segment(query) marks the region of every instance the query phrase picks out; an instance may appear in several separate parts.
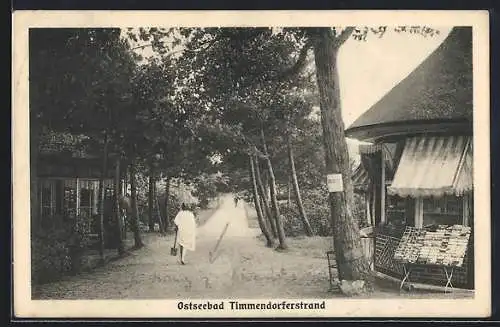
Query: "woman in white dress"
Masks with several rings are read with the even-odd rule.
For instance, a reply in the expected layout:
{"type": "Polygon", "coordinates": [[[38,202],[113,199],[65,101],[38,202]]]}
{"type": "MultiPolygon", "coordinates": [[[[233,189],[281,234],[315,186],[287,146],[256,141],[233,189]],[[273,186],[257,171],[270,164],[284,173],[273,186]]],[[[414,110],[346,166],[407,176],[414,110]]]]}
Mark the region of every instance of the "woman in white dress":
{"type": "Polygon", "coordinates": [[[195,217],[192,211],[188,210],[186,203],[182,203],[181,209],[174,219],[174,223],[177,227],[177,239],[180,249],[180,260],[181,264],[185,264],[186,250],[195,251],[196,241],[196,224],[195,217]]]}

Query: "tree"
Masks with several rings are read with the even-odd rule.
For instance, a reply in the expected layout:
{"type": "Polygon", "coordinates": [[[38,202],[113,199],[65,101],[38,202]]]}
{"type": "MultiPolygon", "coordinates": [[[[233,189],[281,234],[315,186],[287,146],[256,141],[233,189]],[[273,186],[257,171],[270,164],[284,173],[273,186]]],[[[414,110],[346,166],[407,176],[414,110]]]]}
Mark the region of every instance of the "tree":
{"type": "Polygon", "coordinates": [[[105,191],[104,182],[105,178],[108,168],[108,149],[109,143],[107,133],[104,140],[103,161],[102,166],[101,175],[99,179],[99,202],[100,206],[99,211],[99,253],[102,262],[104,259],[104,249],[105,245],[104,234],[104,222],[105,200],[105,191]]]}
{"type": "Polygon", "coordinates": [[[149,230],[152,231],[154,230],[154,216],[155,196],[155,189],[156,179],[154,173],[154,167],[150,164],[150,168],[148,184],[148,220],[149,230]]]}
{"type": "MultiPolygon", "coordinates": [[[[104,193],[103,180],[108,164],[108,153],[117,151],[117,124],[128,108],[129,92],[129,84],[135,65],[136,58],[121,39],[119,29],[69,28],[65,29],[30,29],[30,86],[31,140],[32,166],[31,187],[36,196],[37,184],[36,163],[40,134],[45,129],[60,132],[68,132],[72,134],[84,134],[90,138],[85,147],[91,154],[100,153],[103,161],[99,186],[100,208],[99,212],[100,240],[100,252],[102,260],[104,252],[104,193]]],[[[34,195],[31,202],[32,208],[37,208],[37,199],[34,195]]],[[[36,212],[33,216],[33,225],[36,225],[36,212]]]]}
{"type": "Polygon", "coordinates": [[[287,144],[292,180],[293,187],[295,194],[297,205],[299,209],[300,215],[304,228],[306,235],[310,236],[314,235],[313,234],[312,228],[308,219],[307,218],[304,207],[303,205],[296,171],[293,151],[293,147],[291,141],[291,137],[289,133],[287,136],[287,144]]]}
{"type": "Polygon", "coordinates": [[[347,146],[344,135],[344,127],[340,107],[340,96],[338,80],[338,73],[336,65],[338,49],[352,32],[353,28],[347,29],[336,38],[331,27],[307,30],[313,43],[317,78],[320,97],[321,118],[322,120],[327,174],[342,174],[344,192],[329,193],[330,208],[334,232],[334,247],[336,256],[339,279],[344,280],[362,280],[371,281],[371,274],[368,262],[363,252],[359,231],[351,212],[353,197],[353,191],[347,146]]]}
{"type": "Polygon", "coordinates": [[[271,161],[267,147],[266,141],[263,129],[261,129],[261,135],[263,151],[265,156],[266,156],[265,161],[267,165],[269,176],[270,177],[269,181],[271,200],[271,207],[273,211],[276,222],[276,227],[278,239],[280,244],[278,248],[285,251],[288,247],[286,242],[285,231],[284,233],[283,223],[281,219],[277,198],[276,183],[273,167],[271,161]]]}
{"type": "MultiPolygon", "coordinates": [[[[209,107],[209,116],[222,125],[222,129],[229,130],[230,138],[236,141],[229,145],[230,149],[236,151],[243,151],[243,157],[250,151],[257,155],[258,161],[265,163],[265,170],[269,176],[270,202],[271,210],[267,210],[268,205],[263,203],[264,211],[271,216],[272,228],[280,242],[279,249],[287,247],[277,200],[276,179],[273,164],[274,156],[279,147],[271,147],[271,140],[282,132],[274,125],[283,118],[280,111],[290,89],[299,87],[308,81],[308,76],[276,82],[276,76],[281,76],[289,67],[293,59],[294,50],[299,42],[293,35],[283,37],[266,28],[246,29],[231,29],[206,29],[195,31],[193,39],[187,46],[189,50],[193,51],[208,42],[209,46],[194,54],[190,52],[186,54],[186,58],[192,58],[193,63],[191,69],[197,72],[198,76],[194,78],[196,84],[191,89],[204,90],[199,96],[204,107],[209,107]]],[[[268,195],[259,187],[261,198],[266,201],[268,195]]],[[[215,121],[209,125],[217,125],[215,121]]]]}
{"type": "Polygon", "coordinates": [[[121,190],[121,180],[120,163],[121,159],[120,157],[116,160],[115,167],[114,190],[114,216],[116,224],[117,246],[117,251],[120,256],[124,255],[125,251],[122,232],[123,226],[121,216],[120,196],[121,190]]]}
{"type": "Polygon", "coordinates": [[[259,199],[259,195],[257,187],[255,168],[255,162],[253,157],[249,155],[250,167],[250,172],[252,183],[252,190],[254,202],[257,214],[259,226],[263,234],[266,239],[266,243],[268,247],[272,247],[274,242],[267,225],[264,219],[259,199]]]}
{"type": "Polygon", "coordinates": [[[137,200],[136,174],[136,165],[133,161],[130,166],[130,173],[131,195],[131,217],[130,222],[132,231],[134,235],[134,248],[140,248],[144,246],[141,235],[139,227],[139,214],[137,200]]]}
{"type": "Polygon", "coordinates": [[[258,161],[255,166],[256,174],[256,178],[258,189],[259,194],[262,202],[262,206],[264,207],[264,212],[270,225],[272,234],[274,238],[277,238],[278,234],[276,225],[276,221],[272,215],[268,199],[268,195],[267,194],[266,189],[264,186],[265,184],[263,183],[260,171],[262,171],[261,170],[258,163],[258,161]]]}
{"type": "Polygon", "coordinates": [[[364,255],[358,227],[352,214],[353,200],[354,196],[351,175],[349,157],[344,131],[344,125],[341,114],[338,70],[337,69],[337,58],[339,49],[352,34],[355,39],[364,41],[370,31],[382,37],[386,30],[386,26],[375,29],[348,27],[339,32],[331,28],[308,28],[306,32],[313,46],[319,95],[325,152],[326,174],[342,174],[344,192],[329,193],[329,199],[334,232],[334,245],[339,276],[340,279],[353,280],[366,280],[370,289],[373,278],[367,260],[364,255]]]}

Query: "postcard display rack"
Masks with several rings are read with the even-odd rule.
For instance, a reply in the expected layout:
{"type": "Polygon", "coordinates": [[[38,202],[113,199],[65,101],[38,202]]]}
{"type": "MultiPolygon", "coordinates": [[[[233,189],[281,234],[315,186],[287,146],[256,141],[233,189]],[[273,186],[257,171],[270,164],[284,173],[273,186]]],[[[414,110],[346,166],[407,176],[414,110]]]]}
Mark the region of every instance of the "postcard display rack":
{"type": "Polygon", "coordinates": [[[449,288],[453,290],[452,280],[454,268],[463,266],[471,231],[470,227],[460,225],[446,226],[441,225],[433,231],[411,227],[406,227],[398,246],[394,255],[394,260],[399,262],[403,265],[404,271],[404,275],[400,285],[401,290],[406,282],[409,282],[409,278],[413,267],[417,265],[428,265],[440,267],[443,269],[447,279],[445,287],[445,293],[449,288]]]}

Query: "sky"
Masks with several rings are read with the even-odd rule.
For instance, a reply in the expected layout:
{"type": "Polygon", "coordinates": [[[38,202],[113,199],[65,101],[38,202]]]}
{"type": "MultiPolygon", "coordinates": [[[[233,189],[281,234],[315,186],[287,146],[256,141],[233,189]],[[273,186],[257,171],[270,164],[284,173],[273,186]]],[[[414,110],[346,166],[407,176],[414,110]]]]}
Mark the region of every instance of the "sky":
{"type": "Polygon", "coordinates": [[[357,118],[374,104],[410,73],[433,51],[437,48],[451,31],[452,27],[434,27],[439,30],[440,34],[433,37],[426,37],[402,33],[397,33],[389,29],[382,38],[372,35],[364,42],[350,39],[339,49],[338,65],[342,112],[346,128],[352,124],[357,118]]]}

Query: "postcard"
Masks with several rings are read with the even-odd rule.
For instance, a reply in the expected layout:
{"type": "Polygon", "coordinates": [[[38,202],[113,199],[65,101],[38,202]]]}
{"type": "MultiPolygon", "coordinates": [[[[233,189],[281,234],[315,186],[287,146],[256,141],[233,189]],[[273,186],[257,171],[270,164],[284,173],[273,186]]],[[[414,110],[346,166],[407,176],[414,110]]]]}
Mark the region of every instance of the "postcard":
{"type": "Polygon", "coordinates": [[[489,99],[489,34],[488,11],[42,11],[13,12],[13,108],[12,112],[13,176],[13,254],[14,312],[17,318],[279,318],[397,317],[442,318],[486,317],[491,314],[489,99]]]}

